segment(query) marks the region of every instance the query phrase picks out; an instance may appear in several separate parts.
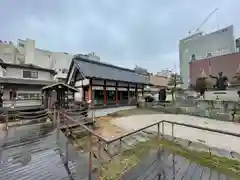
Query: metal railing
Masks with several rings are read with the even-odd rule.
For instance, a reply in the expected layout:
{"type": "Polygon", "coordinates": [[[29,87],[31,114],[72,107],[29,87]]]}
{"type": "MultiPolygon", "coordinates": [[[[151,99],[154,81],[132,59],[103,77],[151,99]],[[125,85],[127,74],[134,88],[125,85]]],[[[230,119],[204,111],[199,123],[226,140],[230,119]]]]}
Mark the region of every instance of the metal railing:
{"type": "MultiPolygon", "coordinates": [[[[221,134],[239,138],[240,134],[221,130],[207,128],[207,127],[196,126],[190,124],[180,123],[164,120],[154,123],[137,130],[130,132],[118,137],[110,139],[110,140],[105,138],[92,129],[85,125],[70,117],[71,116],[64,115],[64,119],[65,118],[77,123],[80,127],[84,128],[88,133],[89,140],[88,144],[89,148],[88,169],[88,178],[91,179],[93,175],[93,167],[92,169],[93,161],[93,153],[96,153],[98,157],[99,164],[97,174],[98,179],[101,179],[102,175],[102,171],[101,171],[104,164],[102,153],[106,150],[104,149],[114,143],[118,142],[119,153],[123,152],[122,151],[122,143],[124,139],[140,132],[146,131],[146,130],[150,128],[152,129],[148,132],[155,132],[156,137],[160,139],[160,138],[164,138],[166,137],[165,130],[165,124],[171,124],[171,140],[175,142],[175,127],[178,126],[191,128],[195,129],[202,130],[205,132],[209,132],[221,134]],[[97,147],[97,152],[93,152],[93,137],[97,139],[96,141],[98,143],[94,145],[98,146],[97,147]]],[[[125,171],[118,179],[122,179],[124,173],[131,170],[131,167],[130,169],[125,171]]]]}

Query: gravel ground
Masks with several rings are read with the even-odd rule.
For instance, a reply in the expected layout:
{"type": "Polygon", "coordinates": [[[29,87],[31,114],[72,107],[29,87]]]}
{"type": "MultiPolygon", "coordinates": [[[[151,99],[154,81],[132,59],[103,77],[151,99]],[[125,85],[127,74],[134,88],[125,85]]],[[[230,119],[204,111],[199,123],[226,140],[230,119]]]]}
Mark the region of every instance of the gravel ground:
{"type": "MultiPolygon", "coordinates": [[[[110,122],[124,129],[129,130],[136,130],[159,121],[164,120],[189,124],[221,130],[227,131],[240,134],[240,124],[236,124],[231,122],[225,122],[206,118],[196,117],[186,115],[164,114],[149,114],[145,115],[135,115],[126,117],[122,117],[114,119],[110,122]]],[[[204,131],[191,128],[187,127],[174,126],[174,136],[179,138],[186,139],[196,142],[205,142],[206,145],[223,149],[230,151],[234,151],[240,153],[240,138],[225,135],[204,131]]],[[[170,124],[164,124],[164,132],[167,136],[172,134],[172,129],[170,124]]],[[[157,132],[157,127],[149,128],[149,131],[157,132]]]]}

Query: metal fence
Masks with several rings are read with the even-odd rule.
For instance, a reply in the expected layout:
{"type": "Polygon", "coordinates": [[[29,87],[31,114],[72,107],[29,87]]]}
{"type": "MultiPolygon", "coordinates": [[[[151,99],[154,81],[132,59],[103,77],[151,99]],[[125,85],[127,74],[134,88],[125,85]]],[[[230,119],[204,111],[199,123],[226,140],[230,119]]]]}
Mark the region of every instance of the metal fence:
{"type": "MultiPolygon", "coordinates": [[[[20,150],[14,147],[11,151],[27,152],[30,157],[32,153],[47,148],[51,146],[55,147],[53,144],[57,143],[64,166],[68,173],[67,177],[74,179],[101,179],[103,167],[106,162],[106,158],[105,157],[106,151],[112,152],[114,146],[116,149],[111,158],[125,150],[125,145],[126,141],[141,133],[147,134],[152,137],[156,137],[160,140],[165,138],[176,143],[181,143],[178,134],[179,127],[184,127],[189,128],[189,131],[193,129],[203,131],[203,133],[210,132],[233,137],[232,139],[240,137],[240,134],[223,131],[187,124],[168,121],[165,120],[154,123],[132,132],[127,133],[119,137],[110,140],[105,138],[88,126],[84,124],[84,117],[80,117],[78,118],[69,116],[62,110],[58,111],[54,110],[52,128],[55,132],[48,141],[48,143],[42,142],[40,146],[33,146],[27,145],[35,142],[42,134],[44,138],[43,130],[50,127],[41,127],[41,125],[29,125],[27,129],[19,129],[19,127],[10,127],[6,119],[4,139],[1,142],[1,158],[3,153],[2,149],[5,145],[9,147],[15,144],[24,144],[27,146],[21,146],[20,150]],[[86,152],[82,152],[78,148],[76,139],[72,140],[69,136],[71,133],[71,127],[76,125],[79,126],[79,131],[85,131],[87,135],[87,143],[88,147],[86,152]],[[64,134],[61,130],[63,128],[66,130],[64,134]],[[12,132],[13,136],[9,136],[12,132]]],[[[175,158],[180,158],[173,155],[171,155],[171,166],[169,170],[164,169],[166,161],[165,159],[170,156],[168,152],[159,149],[156,153],[144,160],[145,164],[139,164],[124,171],[118,178],[120,180],[136,179],[140,176],[150,180],[156,177],[163,178],[168,171],[175,172],[170,175],[173,179],[179,175],[175,167],[175,158]],[[155,174],[155,176],[151,175],[149,174],[155,174]]],[[[29,162],[26,157],[24,162],[29,162]]],[[[91,117],[94,118],[94,111],[91,117]]]]}
{"type": "MultiPolygon", "coordinates": [[[[118,148],[117,152],[120,153],[124,150],[123,145],[124,138],[125,139],[130,137],[140,132],[153,132],[154,136],[160,139],[161,138],[166,138],[169,140],[180,143],[178,138],[175,137],[176,129],[176,127],[186,127],[190,129],[195,129],[203,131],[204,133],[208,132],[215,133],[222,135],[225,135],[239,138],[240,134],[223,131],[214,129],[210,129],[205,127],[196,126],[188,124],[172,122],[163,120],[147,126],[119,137],[111,139],[111,140],[106,139],[97,133],[92,129],[80,123],[77,123],[88,132],[89,140],[88,145],[89,143],[88,174],[88,179],[92,179],[93,175],[95,178],[97,176],[100,180],[102,176],[102,169],[105,162],[104,159],[105,159],[104,155],[107,148],[111,148],[114,143],[114,146],[118,148]],[[93,154],[97,154],[98,160],[97,174],[94,170],[94,175],[93,174],[93,154]],[[170,135],[165,133],[166,128],[171,128],[171,133],[170,135]],[[94,144],[92,140],[95,139],[94,141],[98,143],[94,144]],[[97,145],[97,148],[92,147],[97,145]],[[97,153],[95,150],[93,149],[97,149],[97,153]]],[[[128,179],[130,178],[127,176],[133,168],[133,167],[128,170],[125,170],[123,174],[117,179],[121,180],[128,179]]],[[[161,169],[158,169],[159,173],[158,172],[158,177],[163,176],[161,169]]],[[[70,119],[75,122],[75,120],[68,116],[65,116],[65,118],[70,119]]],[[[174,179],[176,175],[173,175],[172,179],[174,179]]],[[[162,157],[161,152],[160,154],[160,160],[162,157]]],[[[140,173],[144,173],[143,171],[140,173]]],[[[140,175],[142,174],[137,174],[140,175]]]]}

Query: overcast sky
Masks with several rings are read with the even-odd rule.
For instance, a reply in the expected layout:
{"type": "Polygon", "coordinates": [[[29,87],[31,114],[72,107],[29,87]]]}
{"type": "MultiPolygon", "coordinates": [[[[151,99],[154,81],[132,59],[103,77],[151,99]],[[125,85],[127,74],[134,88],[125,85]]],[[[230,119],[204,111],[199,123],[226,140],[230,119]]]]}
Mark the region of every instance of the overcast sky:
{"type": "Polygon", "coordinates": [[[16,42],[18,38],[27,38],[36,39],[36,47],[54,51],[62,51],[71,53],[83,53],[94,52],[101,57],[102,61],[108,62],[113,64],[132,68],[136,65],[142,66],[152,72],[156,72],[166,68],[178,68],[178,43],[180,39],[188,35],[188,31],[196,29],[202,22],[215,8],[219,8],[218,14],[219,18],[214,14],[207,23],[201,29],[208,32],[217,29],[217,19],[219,19],[219,28],[232,24],[234,24],[236,36],[240,35],[240,26],[239,15],[240,0],[203,0],[199,1],[193,0],[67,0],[43,0],[39,1],[31,0],[0,0],[0,19],[1,23],[0,30],[0,39],[5,40],[11,40],[16,42]]]}

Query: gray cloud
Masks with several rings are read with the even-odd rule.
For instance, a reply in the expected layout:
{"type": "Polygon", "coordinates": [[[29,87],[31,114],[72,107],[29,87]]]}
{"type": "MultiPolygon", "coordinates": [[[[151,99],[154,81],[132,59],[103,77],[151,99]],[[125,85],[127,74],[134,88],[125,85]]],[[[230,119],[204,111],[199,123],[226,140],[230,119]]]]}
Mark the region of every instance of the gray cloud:
{"type": "MultiPolygon", "coordinates": [[[[0,11],[0,20],[1,26],[0,31],[1,39],[12,40],[29,37],[35,39],[38,47],[55,51],[61,51],[77,53],[85,53],[93,51],[100,55],[102,60],[107,62],[132,68],[137,64],[147,68],[151,71],[156,72],[164,68],[174,68],[174,64],[178,65],[178,41],[187,35],[189,30],[196,29],[211,11],[218,6],[219,10],[219,26],[222,27],[231,24],[235,24],[236,35],[240,35],[240,23],[237,19],[238,9],[240,2],[236,0],[229,1],[225,0],[202,1],[178,0],[165,1],[153,0],[150,1],[142,0],[83,0],[79,1],[75,0],[70,1],[60,0],[45,0],[39,1],[25,0],[19,1],[10,0],[1,2],[0,11]]],[[[217,27],[217,16],[215,15],[203,26],[202,30],[211,31],[217,27]]]]}

